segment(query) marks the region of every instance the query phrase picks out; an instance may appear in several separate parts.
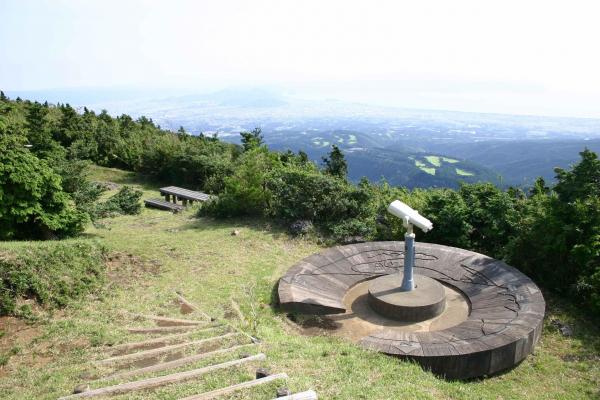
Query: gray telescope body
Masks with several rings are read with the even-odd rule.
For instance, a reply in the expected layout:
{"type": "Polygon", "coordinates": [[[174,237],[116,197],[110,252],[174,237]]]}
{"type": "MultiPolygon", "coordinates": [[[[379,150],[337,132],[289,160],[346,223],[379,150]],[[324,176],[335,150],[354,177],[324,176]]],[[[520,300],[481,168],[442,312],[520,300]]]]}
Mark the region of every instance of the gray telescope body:
{"type": "Polygon", "coordinates": [[[415,255],[414,246],[415,236],[413,232],[413,225],[418,226],[423,232],[427,232],[433,229],[433,224],[426,218],[422,216],[415,210],[406,204],[398,200],[394,200],[388,207],[388,212],[402,220],[404,226],[407,230],[405,237],[404,271],[401,286],[401,291],[409,291],[414,290],[413,272],[415,261],[415,255]]]}
{"type": "Polygon", "coordinates": [[[428,231],[433,229],[433,224],[426,218],[420,215],[418,211],[413,209],[406,204],[398,200],[396,200],[390,204],[388,208],[388,212],[404,221],[408,218],[408,223],[416,226],[424,232],[428,232],[428,231]]]}

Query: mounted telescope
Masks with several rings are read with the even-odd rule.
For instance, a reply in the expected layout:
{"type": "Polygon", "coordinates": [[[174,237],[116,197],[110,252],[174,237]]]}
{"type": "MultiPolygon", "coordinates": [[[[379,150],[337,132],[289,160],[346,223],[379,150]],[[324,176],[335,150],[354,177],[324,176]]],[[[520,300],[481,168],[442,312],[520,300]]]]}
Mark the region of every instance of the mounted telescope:
{"type": "Polygon", "coordinates": [[[415,263],[415,252],[414,247],[415,235],[413,232],[413,225],[419,227],[423,232],[427,232],[433,229],[433,224],[426,218],[420,215],[418,211],[398,200],[394,200],[388,207],[388,212],[404,221],[402,225],[406,228],[405,241],[404,268],[402,281],[400,289],[403,291],[411,291],[415,288],[413,276],[413,271],[415,263]]]}

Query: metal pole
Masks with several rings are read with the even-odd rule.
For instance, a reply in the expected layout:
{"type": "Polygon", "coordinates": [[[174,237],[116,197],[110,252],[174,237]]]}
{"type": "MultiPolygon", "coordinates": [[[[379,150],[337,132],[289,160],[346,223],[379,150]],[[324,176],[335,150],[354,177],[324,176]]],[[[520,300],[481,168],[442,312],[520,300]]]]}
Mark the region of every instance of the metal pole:
{"type": "Polygon", "coordinates": [[[412,224],[408,224],[407,228],[407,232],[405,235],[405,244],[404,265],[403,278],[401,286],[401,291],[410,291],[414,290],[413,270],[415,261],[414,244],[415,239],[415,235],[412,230],[412,224]]]}

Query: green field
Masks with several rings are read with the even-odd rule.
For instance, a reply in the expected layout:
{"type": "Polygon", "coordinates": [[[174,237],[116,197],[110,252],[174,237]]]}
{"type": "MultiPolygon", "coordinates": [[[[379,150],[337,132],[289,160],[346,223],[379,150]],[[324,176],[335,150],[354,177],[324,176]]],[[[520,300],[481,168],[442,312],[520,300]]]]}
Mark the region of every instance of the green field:
{"type": "Polygon", "coordinates": [[[464,176],[473,176],[474,174],[465,170],[458,168],[454,169],[456,170],[457,175],[464,176]]]}
{"type": "Polygon", "coordinates": [[[452,164],[457,163],[460,161],[455,159],[445,157],[441,157],[441,159],[445,162],[450,163],[452,164]]]}
{"type": "Polygon", "coordinates": [[[430,156],[426,156],[425,159],[432,165],[436,167],[440,167],[441,165],[440,157],[439,156],[435,156],[431,155],[430,156]]]}
{"type": "MultiPolygon", "coordinates": [[[[103,227],[90,227],[85,234],[85,240],[96,240],[107,246],[112,254],[110,283],[102,292],[72,304],[62,311],[51,314],[42,313],[38,322],[25,326],[40,332],[31,343],[23,343],[0,370],[0,399],[53,399],[71,392],[74,386],[82,382],[90,368],[88,360],[101,358],[102,346],[131,340],[124,330],[131,325],[122,312],[174,315],[172,292],[178,290],[204,310],[218,317],[222,317],[263,340],[260,349],[269,357],[264,363],[272,372],[286,372],[290,377],[286,385],[295,392],[313,388],[324,399],[569,399],[598,398],[600,385],[600,325],[584,318],[584,312],[547,294],[548,307],[545,328],[536,352],[514,369],[490,378],[470,381],[447,381],[424,371],[417,365],[363,349],[342,339],[326,335],[307,337],[297,333],[273,305],[277,281],[287,268],[321,247],[312,241],[290,238],[282,229],[262,220],[215,220],[196,217],[193,209],[177,215],[162,211],[145,209],[141,215],[119,217],[103,221],[103,227]],[[554,317],[570,324],[575,334],[564,338],[550,322],[554,317]],[[237,237],[230,234],[235,228],[241,232],[237,237]]],[[[223,371],[181,384],[171,386],[155,391],[114,397],[118,399],[142,399],[146,398],[175,399],[251,378],[254,366],[223,371]]],[[[124,183],[136,182],[133,174],[98,168],[93,179],[124,183]]],[[[266,388],[249,390],[229,398],[242,399],[272,399],[276,384],[266,388]]],[[[144,197],[157,197],[156,188],[148,185],[138,185],[144,192],[144,197]]],[[[30,244],[0,243],[0,251],[5,248],[13,249],[30,244]]]]}
{"type": "Polygon", "coordinates": [[[416,166],[424,172],[429,174],[431,175],[435,175],[436,171],[436,169],[431,167],[426,167],[428,166],[424,163],[418,160],[415,160],[415,166],[416,166]]]}

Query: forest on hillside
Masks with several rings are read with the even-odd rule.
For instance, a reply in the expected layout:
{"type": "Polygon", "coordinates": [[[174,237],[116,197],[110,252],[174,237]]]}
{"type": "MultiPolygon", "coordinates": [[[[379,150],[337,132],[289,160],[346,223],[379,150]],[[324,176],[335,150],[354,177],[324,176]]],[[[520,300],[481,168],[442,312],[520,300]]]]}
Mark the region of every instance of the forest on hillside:
{"type": "MultiPolygon", "coordinates": [[[[226,143],[213,136],[191,135],[182,128],[175,132],[165,130],[146,117],[134,119],[127,115],[112,117],[105,111],[98,113],[84,108],[80,113],[68,104],[49,104],[9,98],[0,94],[0,240],[57,239],[80,235],[87,225],[115,213],[139,213],[139,194],[125,187],[113,198],[101,201],[102,185],[88,180],[87,171],[90,163],[137,172],[154,182],[184,186],[217,195],[218,199],[201,208],[198,213],[219,218],[246,216],[270,219],[289,227],[291,233],[312,237],[330,244],[369,240],[397,240],[403,233],[402,223],[386,214],[386,206],[394,199],[402,200],[432,220],[434,231],[418,235],[418,240],[465,248],[505,260],[532,277],[545,288],[570,296],[574,302],[588,305],[600,315],[600,161],[595,153],[582,148],[580,161],[569,170],[555,170],[557,184],[551,187],[539,178],[531,188],[502,190],[491,183],[462,184],[457,190],[436,188],[411,190],[365,179],[356,184],[348,181],[346,160],[339,148],[333,145],[320,166],[310,161],[306,153],[272,151],[264,144],[260,128],[241,134],[241,145],[226,143]]],[[[2,287],[14,289],[8,277],[0,277],[2,287]]]]}

